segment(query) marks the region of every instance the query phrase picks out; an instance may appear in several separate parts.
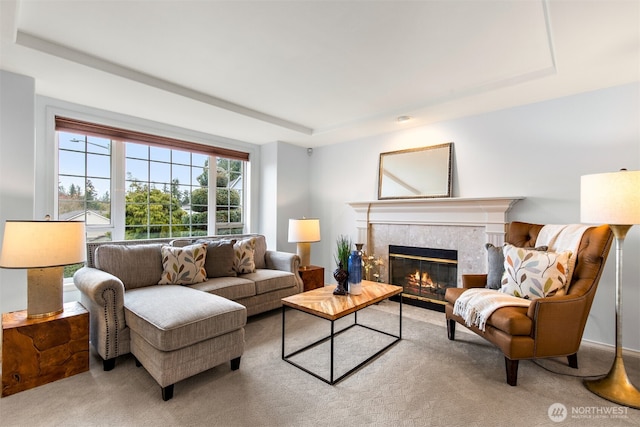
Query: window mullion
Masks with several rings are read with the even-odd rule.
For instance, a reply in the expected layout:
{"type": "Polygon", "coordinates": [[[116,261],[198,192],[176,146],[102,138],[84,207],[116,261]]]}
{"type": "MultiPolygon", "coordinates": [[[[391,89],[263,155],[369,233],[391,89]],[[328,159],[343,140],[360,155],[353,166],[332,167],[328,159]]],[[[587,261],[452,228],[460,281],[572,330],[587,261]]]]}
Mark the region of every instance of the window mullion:
{"type": "Polygon", "coordinates": [[[112,204],[111,208],[112,222],[114,227],[113,232],[113,240],[124,240],[125,236],[125,225],[126,221],[125,216],[126,212],[125,203],[125,190],[126,186],[125,179],[125,164],[126,166],[125,155],[124,142],[117,140],[112,140],[112,191],[111,200],[112,204]]]}

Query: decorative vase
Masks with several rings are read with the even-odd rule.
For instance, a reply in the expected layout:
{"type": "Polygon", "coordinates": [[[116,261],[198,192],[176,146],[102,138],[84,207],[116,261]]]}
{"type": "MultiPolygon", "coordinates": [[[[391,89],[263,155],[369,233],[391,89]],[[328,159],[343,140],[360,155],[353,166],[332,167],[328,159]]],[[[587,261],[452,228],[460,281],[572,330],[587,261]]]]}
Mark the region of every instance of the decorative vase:
{"type": "Polygon", "coordinates": [[[355,250],[349,255],[348,262],[348,279],[349,293],[355,295],[360,295],[362,292],[362,256],[360,250],[355,250]]]}
{"type": "Polygon", "coordinates": [[[342,262],[340,262],[337,269],[334,271],[333,275],[338,284],[336,288],[333,293],[335,295],[347,295],[347,288],[348,272],[344,270],[342,262]]]}

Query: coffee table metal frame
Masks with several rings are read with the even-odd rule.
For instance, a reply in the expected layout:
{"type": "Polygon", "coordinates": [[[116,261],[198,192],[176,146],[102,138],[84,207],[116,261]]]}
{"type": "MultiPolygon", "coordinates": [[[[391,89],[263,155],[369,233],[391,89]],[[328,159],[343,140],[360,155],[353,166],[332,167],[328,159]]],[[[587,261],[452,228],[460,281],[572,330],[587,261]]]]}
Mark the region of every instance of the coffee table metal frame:
{"type": "MultiPolygon", "coordinates": [[[[398,287],[397,292],[393,291],[381,298],[376,298],[366,301],[358,306],[352,307],[332,315],[322,311],[315,311],[308,308],[301,308],[288,302],[287,298],[283,299],[282,312],[282,359],[305,372],[331,385],[335,384],[370,362],[402,339],[402,288],[398,287]],[[338,377],[334,379],[334,340],[336,336],[356,326],[364,328],[395,338],[392,342],[387,345],[365,360],[338,377]],[[320,318],[330,321],[331,325],[330,335],[322,338],[314,342],[288,354],[285,354],[285,335],[286,313],[287,309],[295,309],[320,318]],[[399,295],[399,327],[397,335],[362,324],[358,323],[357,317],[358,311],[371,305],[389,298],[394,295],[399,295]],[[298,354],[302,353],[327,341],[330,340],[330,376],[328,379],[310,370],[291,360],[290,358],[298,354]],[[354,315],[354,322],[340,330],[335,331],[335,321],[353,313],[354,315]]],[[[326,298],[346,298],[346,296],[334,296],[332,294],[326,298]]],[[[332,290],[336,286],[325,286],[325,290],[332,290]]],[[[374,282],[368,282],[368,286],[375,285],[379,285],[374,282]]],[[[308,291],[308,293],[320,291],[320,289],[308,291]]],[[[367,286],[366,282],[363,286],[367,286]]]]}

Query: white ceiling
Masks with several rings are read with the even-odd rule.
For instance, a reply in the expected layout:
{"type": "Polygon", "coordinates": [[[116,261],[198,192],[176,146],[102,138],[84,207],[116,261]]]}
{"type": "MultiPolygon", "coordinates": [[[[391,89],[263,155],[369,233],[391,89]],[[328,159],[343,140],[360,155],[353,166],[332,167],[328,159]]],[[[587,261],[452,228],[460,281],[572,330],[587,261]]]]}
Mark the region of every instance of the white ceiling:
{"type": "Polygon", "coordinates": [[[640,80],[640,5],[639,1],[581,0],[316,1],[293,0],[287,1],[124,1],[120,0],[66,1],[0,0],[2,33],[0,60],[1,69],[35,77],[38,94],[257,144],[280,141],[311,147],[340,142],[418,125],[515,106],[640,80]],[[404,114],[415,119],[402,125],[395,119],[404,114]]]}

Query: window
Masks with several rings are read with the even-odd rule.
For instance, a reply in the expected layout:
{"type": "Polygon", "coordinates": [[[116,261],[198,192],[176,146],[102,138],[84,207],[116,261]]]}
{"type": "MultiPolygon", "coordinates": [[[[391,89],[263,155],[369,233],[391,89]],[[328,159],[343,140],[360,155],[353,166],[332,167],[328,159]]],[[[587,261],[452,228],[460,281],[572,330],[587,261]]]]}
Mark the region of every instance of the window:
{"type": "Polygon", "coordinates": [[[112,224],[111,219],[111,143],[109,139],[63,132],[58,132],[58,220],[74,220],[85,221],[87,225],[87,240],[110,240],[112,224]]]}
{"type": "Polygon", "coordinates": [[[125,169],[126,179],[125,208],[125,239],[140,239],[170,237],[201,236],[207,235],[209,199],[208,194],[209,157],[201,154],[133,143],[125,143],[126,163],[125,169]]]}
{"type": "Polygon", "coordinates": [[[218,158],[217,161],[216,184],[216,234],[237,234],[242,232],[243,228],[243,215],[242,208],[243,192],[244,162],[237,160],[218,158]]]}
{"type": "Polygon", "coordinates": [[[57,210],[59,220],[84,220],[87,225],[87,241],[162,238],[240,233],[244,231],[244,178],[248,154],[234,151],[98,125],[56,116],[56,132],[58,148],[58,187],[57,210]],[[216,183],[215,192],[208,187],[213,171],[216,183]],[[214,223],[210,223],[209,211],[216,212],[214,223]],[[215,163],[216,169],[209,168],[215,163]]]}

